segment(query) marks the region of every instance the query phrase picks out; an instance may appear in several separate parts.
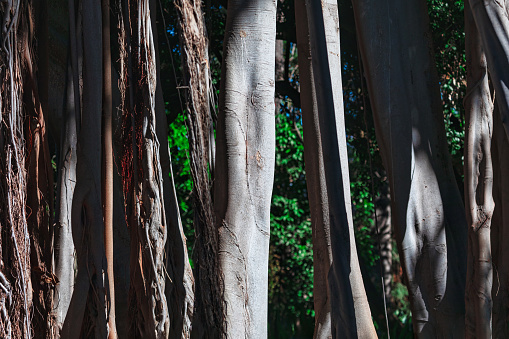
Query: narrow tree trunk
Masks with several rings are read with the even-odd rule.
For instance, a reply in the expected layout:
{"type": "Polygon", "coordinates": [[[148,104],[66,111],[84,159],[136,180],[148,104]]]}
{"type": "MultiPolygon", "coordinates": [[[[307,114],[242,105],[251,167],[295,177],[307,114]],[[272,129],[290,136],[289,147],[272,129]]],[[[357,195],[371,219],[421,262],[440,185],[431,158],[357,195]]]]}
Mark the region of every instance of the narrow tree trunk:
{"type": "Polygon", "coordinates": [[[491,153],[491,142],[493,131],[493,107],[490,92],[485,54],[481,46],[481,41],[468,5],[465,9],[465,16],[467,76],[467,93],[464,100],[466,114],[465,183],[465,206],[468,226],[468,251],[466,301],[466,336],[472,338],[491,338],[492,334],[491,318],[492,304],[491,296],[493,277],[490,236],[492,219],[494,210],[493,187],[493,169],[491,153]]]}
{"type": "Polygon", "coordinates": [[[314,276],[313,283],[313,291],[315,318],[314,339],[325,339],[331,337],[331,317],[330,292],[328,284],[328,275],[332,262],[329,210],[324,168],[323,151],[320,135],[317,98],[312,67],[308,23],[305,0],[296,0],[295,5],[299,74],[302,112],[304,139],[304,154],[309,203],[310,207],[312,228],[314,276]]]}
{"type": "Polygon", "coordinates": [[[479,31],[486,55],[488,66],[495,91],[497,94],[497,101],[502,122],[507,135],[509,136],[509,72],[506,71],[509,69],[509,19],[508,15],[509,7],[509,3],[504,0],[469,0],[470,5],[474,19],[479,31]]]}
{"type": "Polygon", "coordinates": [[[464,209],[454,176],[446,141],[437,75],[432,54],[432,44],[425,0],[376,1],[370,0],[354,0],[353,4],[360,47],[374,114],[377,139],[389,177],[394,231],[408,287],[413,317],[414,334],[418,337],[464,337],[464,303],[466,256],[466,226],[464,209]]]}
{"type": "Polygon", "coordinates": [[[328,276],[328,285],[330,293],[332,338],[346,337],[351,338],[361,337],[365,338],[376,337],[357,256],[353,227],[353,222],[350,195],[348,163],[342,94],[340,49],[339,42],[339,19],[337,3],[331,0],[323,2],[306,1],[308,17],[312,72],[316,95],[317,111],[319,127],[315,127],[321,140],[327,198],[332,260],[328,276]],[[336,179],[339,175],[341,180],[336,179]]]}
{"type": "Polygon", "coordinates": [[[194,198],[195,258],[196,267],[195,271],[197,277],[195,294],[196,305],[193,323],[192,338],[212,338],[223,337],[225,332],[224,323],[223,286],[222,277],[219,273],[218,252],[218,239],[213,208],[211,192],[212,185],[208,169],[210,165],[209,141],[209,132],[212,127],[212,120],[209,103],[209,72],[208,45],[201,6],[201,1],[187,0],[176,0],[175,4],[179,18],[179,33],[184,83],[187,88],[186,99],[187,125],[190,153],[190,168],[194,184],[193,194],[194,198]]]}
{"type": "Polygon", "coordinates": [[[61,144],[59,168],[57,187],[57,201],[55,217],[54,244],[54,257],[55,263],[54,272],[59,282],[56,287],[53,296],[53,314],[54,320],[52,333],[53,337],[58,338],[64,322],[72,296],[74,285],[74,266],[75,260],[71,218],[72,202],[76,180],[77,140],[75,115],[75,103],[73,77],[70,58],[68,64],[65,98],[61,138],[61,144]]]}
{"type": "Polygon", "coordinates": [[[267,305],[270,205],[274,171],[275,151],[274,85],[276,14],[276,2],[272,0],[229,0],[224,44],[221,89],[217,130],[217,155],[215,172],[214,199],[217,226],[219,233],[219,251],[220,273],[224,275],[227,338],[267,338],[267,305]]]}
{"type": "Polygon", "coordinates": [[[113,159],[112,122],[112,90],[111,67],[110,26],[110,0],[102,0],[102,6],[101,10],[102,14],[102,63],[103,67],[102,96],[103,100],[102,115],[103,122],[102,137],[102,189],[104,228],[104,240],[107,265],[108,295],[108,339],[117,339],[117,334],[115,316],[115,299],[114,276],[113,218],[113,172],[114,168],[113,159]]]}
{"type": "MultiPolygon", "coordinates": [[[[97,41],[102,41],[101,28],[101,2],[97,0],[87,0],[82,3],[83,33],[83,83],[81,119],[78,130],[76,178],[76,183],[72,205],[72,222],[73,238],[76,249],[78,269],[74,291],[62,331],[62,337],[67,338],[73,338],[78,333],[94,333],[95,338],[107,338],[107,320],[105,298],[108,292],[104,274],[107,270],[104,249],[104,228],[101,199],[101,121],[102,99],[102,44],[97,45],[97,41]]],[[[72,68],[75,75],[76,70],[72,68]]]]}

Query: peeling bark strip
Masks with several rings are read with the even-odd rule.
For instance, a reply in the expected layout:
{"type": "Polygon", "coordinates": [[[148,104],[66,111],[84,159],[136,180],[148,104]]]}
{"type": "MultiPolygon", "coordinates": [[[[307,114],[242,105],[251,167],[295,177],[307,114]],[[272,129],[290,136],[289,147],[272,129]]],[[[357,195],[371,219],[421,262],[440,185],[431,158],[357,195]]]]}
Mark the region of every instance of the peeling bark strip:
{"type": "Polygon", "coordinates": [[[267,306],[270,205],[274,172],[275,148],[274,85],[275,60],[276,0],[229,0],[224,42],[221,88],[217,129],[217,153],[214,189],[214,200],[219,239],[220,272],[224,275],[226,310],[226,329],[228,338],[267,338],[267,306]]]}
{"type": "Polygon", "coordinates": [[[309,30],[309,42],[311,50],[311,74],[314,87],[308,90],[316,92],[316,105],[311,123],[315,123],[315,137],[321,139],[313,142],[319,146],[313,152],[322,152],[323,165],[322,173],[325,177],[328,211],[328,215],[324,218],[328,224],[324,236],[329,232],[332,260],[328,276],[328,287],[330,292],[332,338],[371,338],[376,337],[357,256],[353,227],[349,182],[348,163],[342,94],[340,49],[339,38],[339,18],[337,2],[330,0],[320,2],[314,1],[306,1],[309,30]],[[341,180],[337,178],[339,173],[341,180]]]}
{"type": "Polygon", "coordinates": [[[120,40],[121,54],[121,71],[122,121],[124,137],[124,153],[122,163],[124,196],[131,236],[131,251],[130,266],[131,282],[129,296],[129,333],[132,338],[167,338],[169,331],[169,316],[165,293],[164,252],[167,234],[166,220],[163,195],[163,181],[159,155],[159,143],[156,132],[155,98],[157,81],[156,62],[148,0],[126,0],[122,2],[121,35],[120,40]]]}
{"type": "MultiPolygon", "coordinates": [[[[0,337],[5,338],[31,338],[32,330],[31,316],[30,312],[32,293],[30,262],[30,242],[28,230],[26,206],[27,200],[27,186],[25,166],[26,153],[23,126],[24,119],[22,99],[25,81],[23,77],[26,71],[23,61],[26,57],[23,50],[31,45],[28,34],[30,16],[30,9],[27,1],[17,0],[0,3],[2,14],[0,18],[0,79],[0,216],[0,238],[2,245],[0,252],[1,263],[0,270],[0,337]]],[[[27,49],[26,53],[32,52],[27,49]]]]}
{"type": "Polygon", "coordinates": [[[187,88],[186,98],[187,125],[190,153],[190,168],[194,184],[194,224],[196,241],[195,246],[196,280],[196,306],[194,316],[192,338],[216,338],[225,336],[223,282],[218,263],[218,236],[216,228],[211,191],[212,184],[208,169],[212,167],[209,152],[210,146],[209,132],[212,128],[212,119],[209,103],[210,90],[209,85],[210,76],[209,72],[208,45],[201,6],[201,0],[176,0],[175,5],[179,19],[179,34],[184,82],[187,88]]]}
{"type": "Polygon", "coordinates": [[[426,4],[425,0],[354,0],[353,4],[361,53],[374,115],[376,133],[385,167],[389,176],[395,236],[407,283],[412,309],[414,333],[419,338],[443,337],[460,338],[464,337],[464,299],[466,268],[466,225],[464,208],[454,177],[446,140],[437,74],[433,58],[426,4]]]}
{"type": "MultiPolygon", "coordinates": [[[[101,198],[101,123],[102,97],[102,44],[97,45],[97,41],[102,41],[101,20],[101,0],[83,0],[81,9],[76,16],[81,16],[83,24],[83,40],[82,46],[76,46],[83,51],[83,66],[81,75],[83,83],[81,98],[82,105],[80,110],[76,110],[76,122],[80,121],[78,130],[76,176],[76,184],[72,204],[72,225],[73,239],[76,249],[78,269],[72,297],[62,330],[62,338],[74,338],[78,331],[82,335],[92,335],[97,338],[107,338],[107,313],[106,306],[107,286],[105,282],[107,269],[104,248],[104,229],[101,198]]],[[[81,77],[78,69],[73,67],[74,79],[81,77]]],[[[80,98],[79,90],[74,102],[80,98]]],[[[71,34],[71,41],[75,38],[71,34]]]]}
{"type": "Polygon", "coordinates": [[[489,85],[487,64],[480,37],[469,6],[465,6],[465,16],[467,76],[467,93],[464,100],[466,114],[465,181],[465,204],[468,226],[468,250],[466,299],[466,338],[492,338],[492,296],[493,275],[491,251],[491,225],[495,205],[493,197],[493,166],[491,152],[491,142],[493,131],[493,107],[489,85]]]}

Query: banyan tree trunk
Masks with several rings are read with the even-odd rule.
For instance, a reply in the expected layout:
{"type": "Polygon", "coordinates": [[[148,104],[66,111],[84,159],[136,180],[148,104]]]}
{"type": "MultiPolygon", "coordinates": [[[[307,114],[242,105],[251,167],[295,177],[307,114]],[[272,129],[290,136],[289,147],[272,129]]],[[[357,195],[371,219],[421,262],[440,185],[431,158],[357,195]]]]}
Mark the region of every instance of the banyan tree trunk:
{"type": "Polygon", "coordinates": [[[491,145],[493,132],[493,106],[489,87],[487,63],[482,44],[469,7],[465,6],[465,13],[467,80],[467,93],[464,100],[466,114],[465,178],[465,205],[468,227],[468,252],[466,296],[466,337],[471,338],[492,338],[492,303],[493,267],[491,251],[491,227],[495,203],[493,196],[493,166],[491,145]]]}
{"type": "Polygon", "coordinates": [[[212,179],[209,175],[209,168],[212,168],[212,160],[209,151],[211,147],[209,133],[212,127],[212,120],[209,101],[210,92],[209,83],[210,79],[208,53],[208,42],[206,36],[205,23],[201,7],[201,1],[187,0],[176,0],[175,5],[179,19],[179,34],[184,84],[187,89],[185,93],[190,160],[190,168],[194,184],[193,192],[194,202],[194,212],[196,281],[195,298],[196,302],[193,323],[192,338],[210,338],[223,337],[225,332],[224,321],[224,311],[223,280],[219,270],[218,253],[218,238],[215,221],[212,198],[212,179]]]}
{"type": "Polygon", "coordinates": [[[415,336],[423,338],[448,337],[464,337],[464,299],[466,268],[466,225],[464,209],[454,176],[446,142],[437,73],[432,55],[432,46],[426,2],[421,0],[384,1],[362,0],[353,0],[358,38],[374,116],[377,139],[389,178],[392,206],[392,217],[395,235],[409,292],[415,336]]]}
{"type": "MultiPolygon", "coordinates": [[[[82,101],[81,110],[76,110],[77,142],[76,184],[73,197],[71,214],[73,239],[76,249],[78,270],[76,278],[72,297],[62,330],[62,338],[73,338],[79,333],[86,335],[92,334],[97,338],[107,338],[107,316],[106,303],[107,287],[105,274],[107,270],[104,246],[104,229],[101,194],[101,133],[102,89],[103,72],[102,63],[102,44],[97,45],[96,41],[102,41],[101,8],[101,0],[88,0],[82,2],[82,9],[77,12],[83,23],[83,45],[75,47],[83,50],[82,91],[76,90],[76,81],[74,102],[82,101]]],[[[78,68],[73,66],[74,81],[80,77],[78,68]]],[[[71,34],[71,40],[75,38],[71,34]]]]}
{"type": "Polygon", "coordinates": [[[216,164],[214,174],[214,204],[219,235],[219,260],[220,274],[224,275],[224,294],[226,302],[226,338],[267,338],[267,307],[270,206],[274,172],[275,150],[274,84],[275,61],[276,0],[229,0],[224,45],[216,145],[216,164]]]}
{"type": "Polygon", "coordinates": [[[333,338],[345,337],[350,338],[372,338],[376,336],[360,270],[353,231],[353,222],[350,197],[348,163],[342,92],[339,34],[339,17],[337,3],[333,1],[316,2],[306,1],[309,34],[304,27],[299,28],[299,42],[302,46],[299,53],[304,53],[299,59],[306,75],[302,78],[301,99],[303,107],[303,117],[309,115],[304,123],[305,148],[310,146],[306,154],[306,164],[313,160],[314,166],[312,181],[318,184],[310,193],[310,204],[315,206],[314,244],[317,252],[314,257],[315,267],[322,266],[318,273],[322,275],[321,280],[327,273],[328,295],[322,295],[321,315],[323,324],[315,332],[315,336],[327,337],[328,306],[326,299],[330,299],[331,315],[331,333],[333,338]],[[310,159],[310,151],[317,160],[310,159]],[[312,193],[317,189],[321,191],[312,193]]]}
{"type": "Polygon", "coordinates": [[[124,197],[128,216],[131,239],[130,273],[131,279],[129,297],[129,335],[133,337],[154,338],[167,338],[169,331],[169,316],[165,293],[166,274],[164,264],[164,253],[167,235],[167,229],[163,189],[163,181],[159,150],[160,146],[156,128],[156,92],[157,82],[156,59],[148,0],[127,0],[122,2],[122,18],[120,27],[121,41],[121,74],[120,85],[122,101],[122,128],[124,147],[122,161],[122,174],[124,197]]]}

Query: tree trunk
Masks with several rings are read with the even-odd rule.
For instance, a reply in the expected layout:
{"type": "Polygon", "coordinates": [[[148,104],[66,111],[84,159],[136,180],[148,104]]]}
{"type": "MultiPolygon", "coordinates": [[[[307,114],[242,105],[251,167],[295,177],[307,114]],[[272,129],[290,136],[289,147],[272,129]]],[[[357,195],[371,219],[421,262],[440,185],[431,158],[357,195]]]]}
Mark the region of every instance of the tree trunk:
{"type": "Polygon", "coordinates": [[[128,218],[131,235],[131,241],[129,309],[130,313],[129,335],[133,337],[154,338],[166,338],[169,333],[169,316],[165,293],[164,251],[167,235],[167,229],[163,193],[163,180],[159,152],[159,142],[156,131],[156,97],[157,77],[156,58],[148,0],[131,1],[127,0],[122,3],[124,14],[121,24],[121,77],[120,84],[122,100],[122,123],[124,146],[122,162],[122,174],[125,204],[129,214],[128,218]]]}
{"type": "Polygon", "coordinates": [[[418,337],[464,337],[464,303],[466,256],[466,226],[464,210],[454,176],[446,141],[437,75],[432,54],[432,46],[425,0],[400,1],[354,0],[353,4],[361,52],[371,101],[375,116],[375,127],[384,163],[389,176],[394,231],[408,287],[413,317],[414,334],[418,337]]]}
{"type": "Polygon", "coordinates": [[[187,88],[186,97],[187,127],[190,153],[190,168],[194,184],[193,194],[194,198],[195,258],[196,267],[195,271],[197,277],[195,295],[196,305],[193,323],[193,329],[192,338],[212,338],[223,337],[225,332],[224,324],[223,285],[222,278],[219,273],[218,252],[218,239],[211,193],[212,183],[208,170],[211,165],[211,158],[209,152],[209,132],[212,127],[212,119],[209,103],[210,90],[209,85],[209,72],[208,45],[201,6],[201,1],[187,0],[176,0],[175,5],[179,19],[179,35],[184,83],[187,88]]]}
{"type": "Polygon", "coordinates": [[[481,41],[468,5],[465,9],[465,35],[467,70],[467,93],[464,100],[466,114],[465,183],[465,206],[468,226],[468,250],[466,299],[466,336],[472,338],[491,338],[492,334],[491,318],[492,302],[491,296],[493,277],[490,236],[492,219],[495,206],[493,196],[493,168],[491,152],[491,142],[493,131],[493,107],[490,92],[485,54],[481,46],[481,41]]]}
{"type": "Polygon", "coordinates": [[[53,329],[52,333],[53,337],[58,338],[64,322],[72,296],[75,276],[74,271],[75,260],[71,218],[72,202],[76,180],[76,153],[77,143],[74,86],[70,58],[68,62],[67,83],[65,97],[61,138],[61,144],[59,168],[57,186],[57,202],[55,216],[54,245],[54,259],[55,263],[54,272],[59,282],[56,287],[53,296],[53,303],[54,307],[53,312],[53,329]]]}
{"type": "Polygon", "coordinates": [[[470,7],[483,44],[494,89],[497,94],[497,101],[502,122],[507,135],[509,136],[509,72],[506,71],[509,69],[509,19],[508,14],[509,6],[509,2],[505,0],[469,0],[470,7]]]}
{"type": "MultiPolygon", "coordinates": [[[[330,293],[332,338],[346,337],[351,338],[361,337],[367,338],[376,336],[360,270],[355,243],[350,195],[348,163],[342,94],[341,67],[339,37],[339,19],[337,3],[331,0],[321,3],[314,1],[306,1],[310,40],[312,73],[316,95],[316,104],[314,122],[318,120],[319,124],[315,129],[316,136],[321,139],[323,162],[328,208],[328,226],[330,234],[332,260],[328,276],[328,285],[330,293]]],[[[310,151],[318,152],[319,149],[310,151]]]]}
{"type": "MultiPolygon", "coordinates": [[[[161,146],[159,150],[163,181],[164,203],[168,228],[168,235],[166,245],[166,269],[170,278],[166,283],[165,290],[170,320],[169,338],[190,338],[194,306],[194,279],[188,256],[186,241],[183,230],[178,203],[177,199],[168,140],[168,126],[160,76],[158,75],[156,89],[156,128],[157,136],[161,146]]],[[[150,1],[152,27],[156,57],[157,74],[160,74],[160,68],[157,27],[156,22],[157,4],[155,0],[150,1]]]]}
{"type": "Polygon", "coordinates": [[[108,339],[117,339],[117,334],[115,316],[114,262],[113,231],[113,151],[112,128],[112,92],[110,30],[110,0],[102,0],[101,8],[102,18],[102,63],[103,67],[102,96],[103,101],[102,114],[103,123],[102,136],[102,188],[101,192],[103,201],[104,235],[105,252],[107,264],[108,297],[108,339]]]}
{"type": "Polygon", "coordinates": [[[31,19],[28,15],[29,11],[27,1],[18,0],[2,3],[3,14],[0,18],[1,33],[0,38],[3,42],[0,51],[0,123],[0,243],[2,244],[0,252],[0,335],[4,338],[31,338],[32,330],[31,302],[32,294],[30,262],[30,242],[27,221],[26,202],[27,184],[25,170],[25,136],[23,132],[23,123],[25,118],[23,112],[22,98],[25,81],[22,77],[25,73],[24,65],[25,53],[31,53],[31,44],[29,31],[31,19]]]}
{"type": "Polygon", "coordinates": [[[304,0],[296,0],[295,5],[299,74],[301,99],[304,139],[304,153],[308,198],[310,206],[312,229],[314,277],[313,282],[313,289],[315,321],[314,339],[325,339],[331,337],[331,317],[330,292],[327,278],[332,262],[329,210],[325,177],[322,145],[320,137],[317,96],[314,84],[309,39],[308,19],[304,0]]]}
{"type": "MultiPolygon", "coordinates": [[[[79,331],[83,336],[93,332],[96,338],[107,338],[107,317],[105,299],[108,292],[105,282],[106,263],[104,249],[104,229],[101,199],[101,121],[102,99],[102,44],[97,45],[96,41],[102,41],[101,28],[101,2],[97,0],[87,0],[82,3],[83,9],[81,13],[83,21],[83,81],[81,118],[78,113],[76,123],[81,119],[77,129],[78,135],[77,147],[76,184],[72,204],[72,222],[73,238],[76,248],[78,271],[72,297],[61,334],[65,338],[73,338],[79,331]]],[[[73,67],[73,71],[76,80],[77,70],[73,67]]]]}
{"type": "Polygon", "coordinates": [[[214,190],[214,200],[219,239],[219,254],[220,274],[224,274],[224,283],[226,307],[226,329],[228,338],[267,338],[267,304],[270,207],[274,171],[275,151],[274,87],[275,57],[276,0],[229,0],[224,43],[221,88],[217,129],[217,148],[214,190]]]}

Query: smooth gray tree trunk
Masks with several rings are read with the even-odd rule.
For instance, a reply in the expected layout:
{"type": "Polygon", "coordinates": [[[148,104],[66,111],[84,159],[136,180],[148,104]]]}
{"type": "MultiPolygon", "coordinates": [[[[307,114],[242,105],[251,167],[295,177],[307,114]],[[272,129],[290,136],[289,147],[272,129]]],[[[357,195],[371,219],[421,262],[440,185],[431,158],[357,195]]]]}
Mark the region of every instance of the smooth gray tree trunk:
{"type": "Polygon", "coordinates": [[[465,139],[466,143],[465,152],[465,207],[468,226],[468,251],[466,295],[466,337],[471,338],[492,338],[492,303],[493,267],[491,252],[491,226],[495,203],[493,196],[493,164],[492,160],[493,106],[489,84],[487,64],[480,37],[469,7],[465,6],[465,36],[467,71],[467,93],[464,99],[466,127],[465,139]]]}
{"type": "Polygon", "coordinates": [[[446,142],[437,73],[432,55],[432,44],[426,2],[422,0],[375,1],[371,0],[353,0],[358,39],[375,120],[377,139],[389,177],[394,231],[410,297],[415,335],[420,338],[453,337],[464,337],[464,299],[466,268],[466,225],[464,209],[454,176],[446,142]]]}
{"type": "Polygon", "coordinates": [[[59,333],[63,325],[72,296],[74,284],[74,276],[75,252],[72,234],[72,224],[71,220],[72,202],[76,180],[76,152],[77,138],[75,116],[76,118],[74,99],[74,88],[72,72],[70,61],[68,61],[67,82],[63,115],[63,123],[61,139],[60,159],[57,188],[56,220],[54,234],[54,258],[55,264],[54,273],[59,280],[54,292],[53,311],[55,334],[59,333]]]}
{"type": "Polygon", "coordinates": [[[354,235],[350,193],[350,187],[342,91],[339,31],[339,16],[337,2],[330,0],[319,2],[307,0],[306,4],[308,19],[312,74],[317,103],[314,120],[320,122],[314,129],[318,131],[322,147],[323,165],[328,206],[328,222],[332,260],[328,275],[328,286],[330,293],[332,338],[346,338],[372,338],[377,336],[373,324],[358,261],[354,235]]]}
{"type": "Polygon", "coordinates": [[[224,292],[226,304],[226,318],[227,338],[267,338],[268,263],[270,224],[270,206],[274,172],[275,150],[274,84],[275,61],[276,0],[229,0],[224,43],[221,88],[217,129],[217,142],[214,193],[216,220],[219,233],[219,251],[220,273],[224,275],[224,292]]]}

